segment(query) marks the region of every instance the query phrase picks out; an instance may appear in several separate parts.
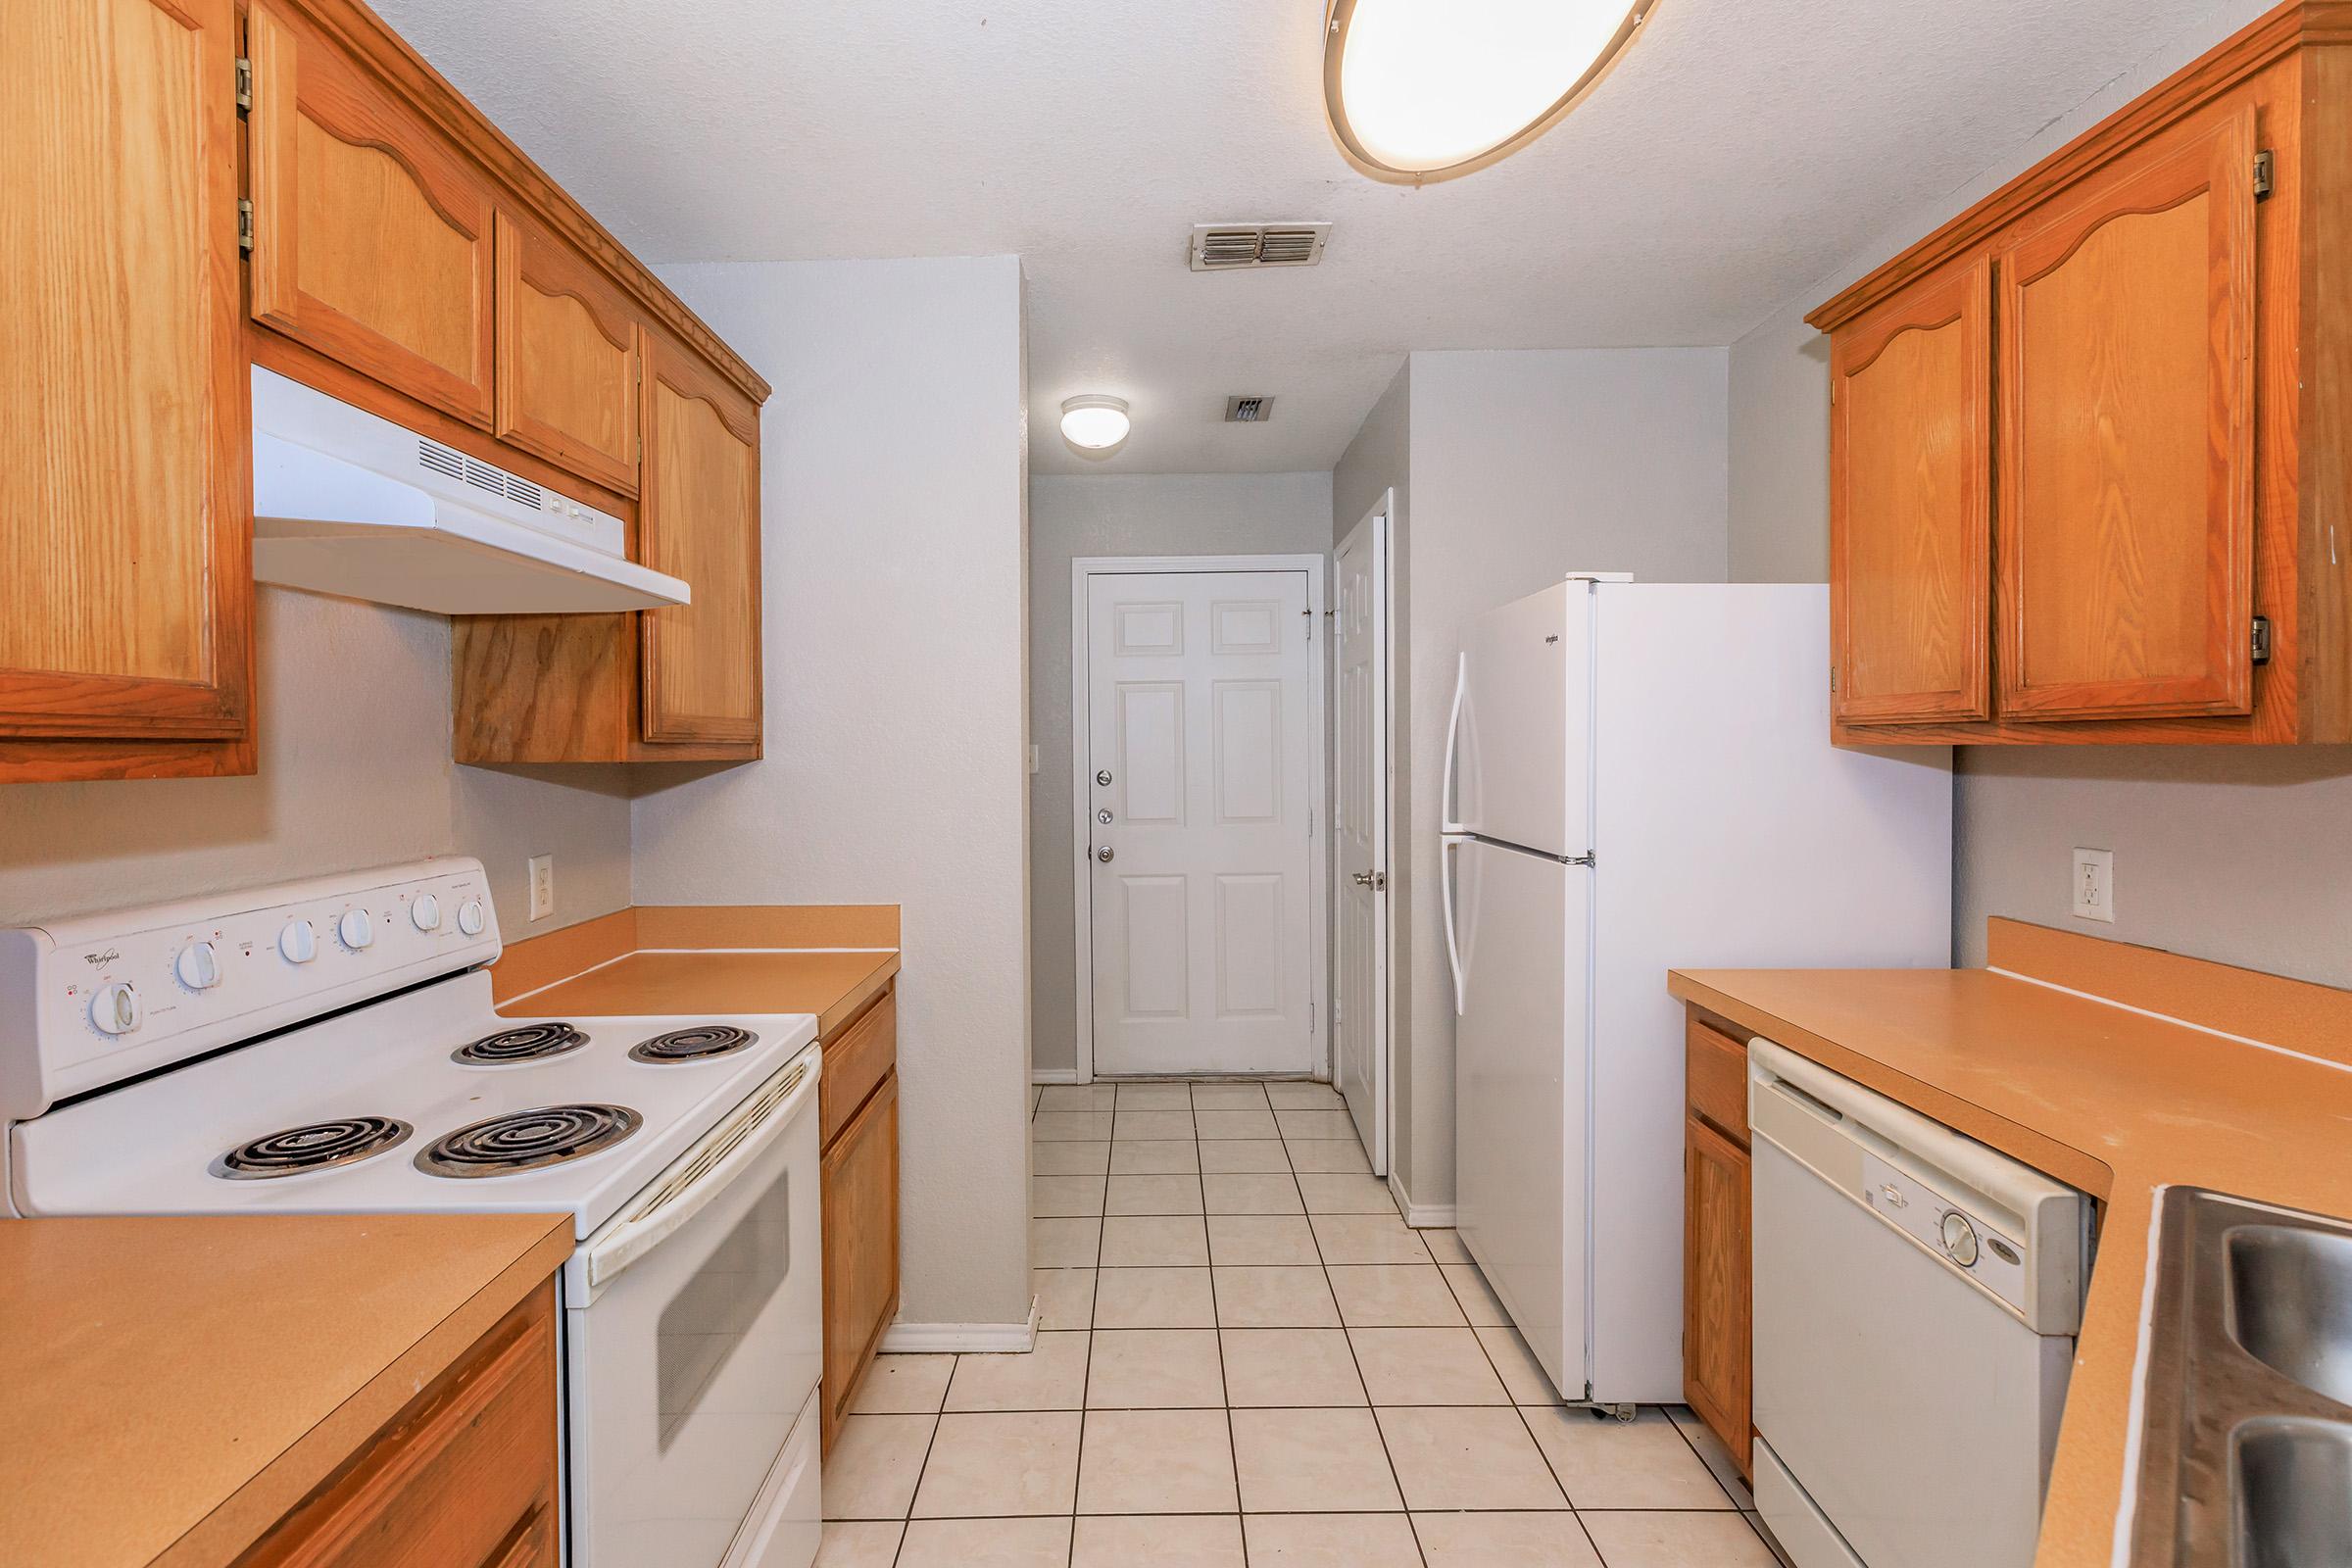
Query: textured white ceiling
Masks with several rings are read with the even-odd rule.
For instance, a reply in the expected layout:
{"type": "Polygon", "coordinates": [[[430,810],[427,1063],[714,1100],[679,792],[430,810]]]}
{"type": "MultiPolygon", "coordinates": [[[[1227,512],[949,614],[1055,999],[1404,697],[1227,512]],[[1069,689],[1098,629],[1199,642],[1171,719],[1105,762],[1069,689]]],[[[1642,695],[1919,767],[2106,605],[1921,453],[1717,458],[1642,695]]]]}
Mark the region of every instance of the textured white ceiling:
{"type": "Polygon", "coordinates": [[[1630,54],[1592,98],[1533,147],[1482,173],[1417,190],[1356,175],[1332,144],[1318,100],[1321,0],[375,0],[384,17],[648,262],[1020,253],[1029,278],[1032,462],[1038,471],[1276,471],[1329,467],[1409,349],[1727,344],[1894,221],[1965,182],[2164,40],[2214,13],[2219,0],[1664,0],[1630,54]],[[1183,251],[1196,220],[1333,220],[1326,262],[1311,270],[1195,275],[1183,251]],[[1085,390],[1128,397],[1136,432],[1110,459],[1079,458],[1057,436],[1059,400],[1085,390]],[[1228,393],[1277,395],[1277,418],[1261,428],[1220,422],[1228,393]]]}

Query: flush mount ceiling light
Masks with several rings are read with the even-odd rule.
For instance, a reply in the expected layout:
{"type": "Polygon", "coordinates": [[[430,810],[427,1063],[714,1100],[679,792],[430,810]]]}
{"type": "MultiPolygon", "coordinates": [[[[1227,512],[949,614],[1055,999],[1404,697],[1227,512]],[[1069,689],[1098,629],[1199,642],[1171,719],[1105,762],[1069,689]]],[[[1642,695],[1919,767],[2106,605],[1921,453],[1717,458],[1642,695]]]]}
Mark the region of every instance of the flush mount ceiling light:
{"type": "Polygon", "coordinates": [[[1657,0],[1332,0],[1325,42],[1324,96],[1334,133],[1352,162],[1376,178],[1411,184],[1451,177],[1485,168],[1537,138],[1587,94],[1625,51],[1657,0]]]}
{"type": "Polygon", "coordinates": [[[1081,395],[1062,402],[1061,431],[1067,441],[1079,448],[1089,450],[1106,450],[1117,446],[1127,438],[1131,427],[1128,404],[1123,399],[1102,395],[1081,395]]]}

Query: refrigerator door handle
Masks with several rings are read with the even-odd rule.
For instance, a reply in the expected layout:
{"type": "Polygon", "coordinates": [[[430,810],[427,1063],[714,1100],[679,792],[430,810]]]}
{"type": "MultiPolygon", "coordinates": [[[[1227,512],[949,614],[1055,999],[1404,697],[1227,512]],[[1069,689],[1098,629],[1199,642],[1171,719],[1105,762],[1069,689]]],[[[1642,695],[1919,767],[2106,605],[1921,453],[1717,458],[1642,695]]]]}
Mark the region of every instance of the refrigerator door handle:
{"type": "Polygon", "coordinates": [[[1454,1008],[1457,1018],[1463,1016],[1465,1008],[1465,978],[1456,930],[1451,856],[1465,840],[1449,833],[1441,839],[1441,880],[1445,934],[1454,992],[1454,1008]]]}
{"type": "Polygon", "coordinates": [[[1469,831],[1457,820],[1455,807],[1455,770],[1459,725],[1467,689],[1467,655],[1464,651],[1457,660],[1457,681],[1448,721],[1442,787],[1441,834],[1456,834],[1469,831]]]}

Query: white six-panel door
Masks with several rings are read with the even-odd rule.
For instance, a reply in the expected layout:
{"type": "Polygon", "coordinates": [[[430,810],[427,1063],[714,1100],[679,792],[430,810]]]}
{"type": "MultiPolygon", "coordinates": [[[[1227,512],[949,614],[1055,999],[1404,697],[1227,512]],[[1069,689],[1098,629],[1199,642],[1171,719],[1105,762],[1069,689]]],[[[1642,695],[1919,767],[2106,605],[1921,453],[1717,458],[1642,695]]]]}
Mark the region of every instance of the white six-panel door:
{"type": "Polygon", "coordinates": [[[1093,996],[1094,1067],[1097,1074],[1224,1072],[1311,1074],[1322,1068],[1314,1006],[1322,978],[1312,970],[1313,814],[1319,806],[1309,678],[1310,603],[1307,573],[1288,570],[1103,573],[1088,577],[1085,765],[1093,996]]]}
{"type": "Polygon", "coordinates": [[[1353,529],[1335,551],[1334,701],[1335,1010],[1332,1025],[1334,1075],[1377,1176],[1388,1172],[1388,926],[1390,866],[1387,740],[1386,502],[1353,529]]]}

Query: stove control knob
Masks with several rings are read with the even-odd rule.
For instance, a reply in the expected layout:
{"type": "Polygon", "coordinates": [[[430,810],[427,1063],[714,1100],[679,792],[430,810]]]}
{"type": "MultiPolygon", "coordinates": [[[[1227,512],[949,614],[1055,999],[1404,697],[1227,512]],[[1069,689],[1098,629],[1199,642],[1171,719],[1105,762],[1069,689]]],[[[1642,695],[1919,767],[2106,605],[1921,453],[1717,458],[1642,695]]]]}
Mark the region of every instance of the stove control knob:
{"type": "Polygon", "coordinates": [[[181,950],[174,960],[174,973],[180,984],[192,991],[203,991],[217,986],[221,978],[217,949],[210,941],[198,941],[181,950]]]}
{"type": "Polygon", "coordinates": [[[486,927],[486,912],[483,903],[478,899],[469,899],[460,906],[458,917],[460,932],[468,937],[479,936],[486,927]]]}
{"type": "Polygon", "coordinates": [[[277,945],[282,956],[291,963],[302,964],[312,961],[317,956],[317,941],[314,929],[308,920],[295,920],[287,924],[280,932],[277,945]]]}
{"type": "Polygon", "coordinates": [[[430,893],[420,893],[411,902],[410,914],[413,923],[418,931],[430,933],[436,930],[441,926],[441,910],[436,897],[430,893]]]}
{"type": "Polygon", "coordinates": [[[103,1033],[110,1036],[120,1036],[136,1030],[142,1021],[143,1011],[136,989],[128,983],[117,982],[102,986],[93,996],[90,1008],[91,1022],[103,1033]]]}
{"type": "Polygon", "coordinates": [[[366,909],[351,909],[342,914],[337,923],[336,932],[338,940],[346,949],[356,952],[369,947],[374,939],[371,919],[366,909]]]}
{"type": "Polygon", "coordinates": [[[1972,1267],[1980,1256],[1979,1239],[1974,1227],[1966,1215],[1956,1212],[1946,1212],[1941,1222],[1940,1232],[1942,1244],[1948,1255],[1963,1267],[1972,1267]]]}

